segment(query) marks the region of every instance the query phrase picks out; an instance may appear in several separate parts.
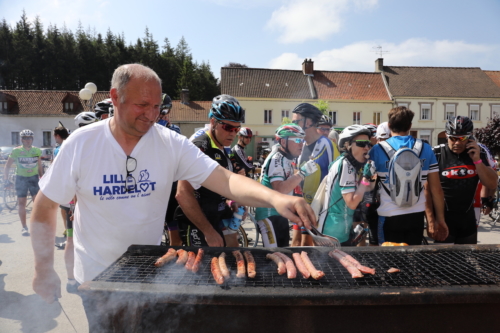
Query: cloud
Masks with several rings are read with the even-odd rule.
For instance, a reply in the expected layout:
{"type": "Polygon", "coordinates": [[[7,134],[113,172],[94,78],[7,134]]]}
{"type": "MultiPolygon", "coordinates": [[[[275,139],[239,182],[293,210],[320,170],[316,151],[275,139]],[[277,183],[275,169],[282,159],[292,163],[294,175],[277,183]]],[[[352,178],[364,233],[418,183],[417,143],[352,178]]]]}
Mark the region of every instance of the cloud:
{"type": "Polygon", "coordinates": [[[463,41],[451,41],[447,40],[433,41],[417,38],[412,38],[398,44],[380,41],[360,41],[340,48],[322,51],[316,54],[307,54],[285,53],[269,61],[269,67],[277,69],[300,69],[304,58],[310,58],[315,62],[314,67],[319,70],[354,71],[374,71],[374,60],[379,57],[374,47],[380,45],[384,51],[390,51],[383,56],[385,65],[402,66],[431,66],[454,67],[480,67],[484,69],[494,69],[498,67],[497,58],[500,51],[500,45],[471,44],[463,41]]]}
{"type": "Polygon", "coordinates": [[[343,17],[345,13],[352,9],[367,9],[372,8],[377,5],[378,0],[290,0],[273,12],[271,18],[268,22],[266,28],[280,31],[281,35],[278,40],[283,43],[298,43],[313,39],[317,39],[324,40],[331,35],[340,31],[343,23],[343,17]]]}

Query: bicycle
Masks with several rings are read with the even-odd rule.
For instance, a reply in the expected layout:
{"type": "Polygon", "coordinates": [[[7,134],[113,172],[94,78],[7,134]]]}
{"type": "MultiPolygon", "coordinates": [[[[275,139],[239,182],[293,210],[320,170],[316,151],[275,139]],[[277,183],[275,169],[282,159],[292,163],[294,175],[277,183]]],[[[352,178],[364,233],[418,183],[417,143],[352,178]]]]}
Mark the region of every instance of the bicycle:
{"type": "Polygon", "coordinates": [[[496,192],[496,196],[493,201],[493,208],[489,214],[489,217],[493,220],[489,223],[493,225],[494,225],[499,222],[500,222],[500,210],[498,206],[500,198],[500,179],[499,179],[497,188],[496,192]]]}

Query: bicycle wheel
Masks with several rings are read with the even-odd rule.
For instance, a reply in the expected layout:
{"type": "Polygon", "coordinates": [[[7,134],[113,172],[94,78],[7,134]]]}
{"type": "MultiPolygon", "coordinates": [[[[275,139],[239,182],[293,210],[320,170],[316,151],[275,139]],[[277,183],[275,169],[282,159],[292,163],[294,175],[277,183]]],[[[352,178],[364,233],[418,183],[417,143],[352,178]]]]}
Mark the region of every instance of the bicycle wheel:
{"type": "Polygon", "coordinates": [[[255,239],[252,245],[252,247],[256,247],[259,241],[260,234],[260,230],[256,220],[253,214],[248,214],[248,216],[254,225],[255,231],[255,239]]]}
{"type": "Polygon", "coordinates": [[[15,190],[13,186],[8,186],[8,187],[4,189],[3,198],[5,206],[10,210],[16,209],[17,205],[17,195],[15,190]]]}
{"type": "Polygon", "coordinates": [[[248,247],[248,243],[249,244],[247,235],[245,229],[240,224],[240,226],[238,229],[238,242],[240,247],[248,247]]]}

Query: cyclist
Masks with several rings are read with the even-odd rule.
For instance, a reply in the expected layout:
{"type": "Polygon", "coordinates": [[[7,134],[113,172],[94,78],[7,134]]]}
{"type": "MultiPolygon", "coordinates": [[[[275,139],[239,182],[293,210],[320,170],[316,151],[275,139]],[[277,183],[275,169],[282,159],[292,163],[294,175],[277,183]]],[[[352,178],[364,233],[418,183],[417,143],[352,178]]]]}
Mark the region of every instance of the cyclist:
{"type": "Polygon", "coordinates": [[[468,244],[477,244],[477,230],[475,213],[473,207],[475,193],[479,180],[485,188],[496,189],[498,176],[490,165],[485,151],[480,147],[472,136],[473,130],[473,123],[468,117],[458,116],[448,120],[446,126],[447,144],[442,144],[433,148],[439,167],[439,175],[445,198],[445,221],[450,233],[446,239],[435,243],[468,244]]]}
{"type": "MultiPolygon", "coordinates": [[[[323,115],[317,125],[317,132],[323,136],[324,136],[330,139],[333,143],[333,153],[334,159],[340,155],[339,151],[338,150],[337,143],[333,141],[330,137],[330,133],[334,132],[335,133],[336,133],[334,129],[332,131],[333,125],[333,124],[329,116],[323,115]]],[[[333,137],[336,134],[332,134],[333,137]]]]}
{"type": "Polygon", "coordinates": [[[15,186],[18,199],[18,212],[22,226],[22,236],[29,236],[29,231],[26,222],[26,206],[28,190],[30,191],[33,201],[34,201],[39,190],[38,181],[43,175],[43,168],[41,162],[41,150],[38,148],[33,146],[34,132],[28,129],[20,131],[20,135],[22,142],[22,146],[14,148],[9,157],[5,166],[4,173],[4,184],[8,184],[8,176],[11,165],[15,162],[17,167],[16,172],[16,177],[15,186]]]}
{"type": "Polygon", "coordinates": [[[384,141],[390,138],[391,136],[391,132],[388,125],[388,122],[382,122],[377,128],[376,135],[377,143],[384,141]]]}
{"type": "Polygon", "coordinates": [[[377,130],[377,125],[376,125],[372,123],[367,123],[369,124],[362,125],[369,129],[371,133],[370,139],[372,146],[376,144],[377,142],[377,136],[376,138],[377,130]]]}
{"type": "Polygon", "coordinates": [[[99,120],[94,112],[86,111],[80,113],[73,119],[75,120],[75,124],[78,128],[81,127],[91,124],[98,121],[99,120]]]}
{"type": "Polygon", "coordinates": [[[157,123],[170,129],[179,134],[181,134],[181,131],[179,126],[172,124],[169,120],[170,113],[172,106],[172,101],[168,94],[163,93],[165,94],[162,94],[162,104],[160,108],[160,113],[158,117],[157,123]]]}
{"type": "Polygon", "coordinates": [[[255,170],[255,166],[250,162],[245,152],[245,148],[251,141],[253,134],[250,128],[246,127],[242,127],[238,133],[238,141],[236,145],[231,149],[231,159],[236,171],[238,171],[243,168],[245,170],[245,174],[248,178],[250,171],[255,170]]]}
{"type": "MultiPolygon", "coordinates": [[[[278,148],[269,155],[264,162],[262,169],[261,183],[265,186],[281,193],[293,195],[294,188],[300,184],[304,177],[300,172],[295,172],[292,161],[299,156],[302,150],[305,134],[301,127],[295,124],[286,124],[279,127],[274,134],[278,143],[278,148]]],[[[281,217],[274,208],[265,208],[257,207],[255,217],[258,223],[261,234],[264,247],[285,247],[289,246],[289,240],[290,236],[288,219],[281,217]]]]}
{"type": "MultiPolygon", "coordinates": [[[[324,114],[314,105],[307,103],[301,103],[295,107],[293,111],[292,122],[302,127],[305,133],[305,142],[302,152],[297,161],[299,168],[303,168],[307,165],[312,172],[308,173],[301,185],[302,194],[307,203],[311,203],[318,188],[322,180],[328,173],[328,166],[336,157],[332,142],[317,131],[317,127],[324,114]]],[[[305,229],[301,232],[297,226],[293,226],[292,246],[307,245],[312,245],[312,238],[306,233],[305,229]]]]}
{"type": "MultiPolygon", "coordinates": [[[[191,246],[222,246],[225,238],[227,246],[238,246],[237,237],[237,230],[225,229],[222,223],[222,219],[230,219],[233,215],[232,211],[238,211],[238,203],[232,203],[230,208],[226,202],[226,198],[201,186],[180,180],[178,186],[176,198],[180,207],[176,210],[174,218],[178,221],[180,233],[184,244],[191,246]]],[[[244,121],[245,111],[234,97],[227,95],[219,95],[213,99],[212,106],[209,113],[210,127],[204,134],[195,137],[192,141],[199,149],[226,169],[233,171],[232,163],[224,148],[231,144],[240,128],[240,123],[244,121]]]]}

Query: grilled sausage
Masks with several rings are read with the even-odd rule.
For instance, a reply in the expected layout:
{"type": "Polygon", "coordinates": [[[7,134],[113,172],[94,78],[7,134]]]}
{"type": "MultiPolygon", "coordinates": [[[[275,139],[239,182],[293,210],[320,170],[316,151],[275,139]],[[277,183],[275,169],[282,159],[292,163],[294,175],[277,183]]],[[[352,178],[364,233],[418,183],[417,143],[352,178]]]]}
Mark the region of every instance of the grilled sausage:
{"type": "Polygon", "coordinates": [[[307,252],[303,251],[302,251],[300,255],[303,262],[304,262],[305,266],[310,273],[311,277],[313,277],[313,279],[318,280],[324,277],[325,273],[316,269],[308,256],[307,252]]]}
{"type": "Polygon", "coordinates": [[[213,257],[211,261],[211,271],[216,283],[220,285],[224,283],[224,278],[221,273],[219,265],[219,262],[217,257],[213,257]]]}
{"type": "Polygon", "coordinates": [[[296,278],[297,272],[295,266],[293,262],[289,257],[284,254],[279,252],[276,252],[272,254],[279,256],[284,262],[287,270],[287,275],[288,279],[291,279],[296,278]]]}
{"type": "Polygon", "coordinates": [[[185,263],[185,268],[190,271],[191,271],[196,257],[196,254],[194,252],[190,251],[188,253],[188,260],[186,264],[185,263]]]}
{"type": "Polygon", "coordinates": [[[176,262],[177,265],[185,265],[188,259],[188,252],[182,249],[178,249],[177,252],[178,258],[176,262]]]}
{"type": "Polygon", "coordinates": [[[395,273],[400,272],[400,269],[394,268],[391,267],[387,272],[390,273],[395,273]]]}
{"type": "Polygon", "coordinates": [[[197,273],[201,264],[203,258],[204,252],[204,250],[200,248],[199,250],[198,248],[198,252],[193,265],[192,267],[192,271],[193,273],[197,273]]]}
{"type": "Polygon", "coordinates": [[[235,258],[236,258],[237,268],[237,272],[236,277],[239,278],[244,278],[246,275],[245,262],[241,253],[239,250],[237,250],[232,252],[235,258]]]}
{"type": "Polygon", "coordinates": [[[364,276],[352,263],[342,256],[334,251],[330,251],[332,252],[329,252],[329,256],[336,259],[337,260],[342,264],[342,266],[346,268],[353,278],[360,278],[364,276]]]}
{"type": "Polygon", "coordinates": [[[266,258],[271,260],[275,262],[278,267],[277,269],[279,276],[287,272],[284,261],[278,256],[270,253],[266,255],[266,258]]]}
{"type": "Polygon", "coordinates": [[[225,278],[223,279],[228,279],[230,276],[230,272],[227,267],[225,260],[226,256],[226,252],[222,252],[218,258],[220,270],[222,275],[225,278]]]}
{"type": "Polygon", "coordinates": [[[161,267],[165,265],[167,263],[175,259],[177,255],[176,249],[170,248],[169,249],[165,255],[164,255],[156,261],[154,265],[157,267],[161,267]]]}
{"type": "Polygon", "coordinates": [[[244,256],[247,262],[247,267],[248,277],[251,278],[255,278],[256,274],[256,267],[254,258],[250,251],[244,251],[244,256]]]}
{"type": "Polygon", "coordinates": [[[340,250],[337,249],[333,251],[339,254],[347,260],[352,263],[354,267],[355,267],[361,272],[365,274],[370,274],[375,275],[375,269],[367,267],[362,265],[354,258],[348,254],[340,250]]]}
{"type": "Polygon", "coordinates": [[[306,267],[299,253],[293,253],[292,255],[296,266],[297,268],[301,273],[304,279],[305,278],[306,279],[310,277],[310,273],[308,269],[306,267]]]}

